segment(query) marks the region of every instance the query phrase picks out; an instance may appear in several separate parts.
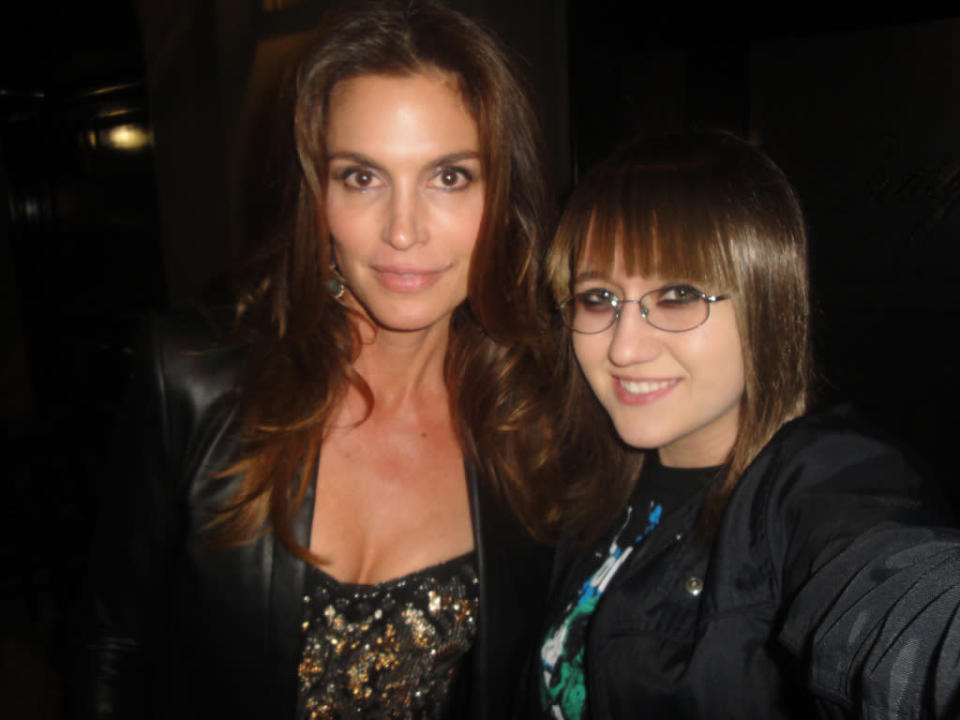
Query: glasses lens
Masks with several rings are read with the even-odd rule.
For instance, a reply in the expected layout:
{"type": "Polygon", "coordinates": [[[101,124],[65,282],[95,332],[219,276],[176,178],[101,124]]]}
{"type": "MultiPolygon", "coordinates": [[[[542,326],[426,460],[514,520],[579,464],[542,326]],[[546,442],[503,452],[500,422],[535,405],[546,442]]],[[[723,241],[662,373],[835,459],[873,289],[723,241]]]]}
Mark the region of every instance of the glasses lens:
{"type": "Polygon", "coordinates": [[[615,315],[616,296],[607,291],[599,290],[593,290],[575,294],[565,308],[565,318],[569,328],[582,333],[594,333],[601,332],[612,325],[615,315]]]}
{"type": "Polygon", "coordinates": [[[702,324],[708,318],[709,304],[697,289],[686,285],[676,285],[662,288],[646,294],[642,301],[648,310],[647,321],[653,326],[666,331],[680,332],[692,329],[702,324]]]}

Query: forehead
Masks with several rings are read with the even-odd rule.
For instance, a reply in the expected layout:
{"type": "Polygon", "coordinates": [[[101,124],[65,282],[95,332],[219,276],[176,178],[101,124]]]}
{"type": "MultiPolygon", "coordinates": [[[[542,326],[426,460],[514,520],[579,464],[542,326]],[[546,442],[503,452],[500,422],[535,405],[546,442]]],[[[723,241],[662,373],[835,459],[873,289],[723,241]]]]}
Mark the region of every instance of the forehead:
{"type": "Polygon", "coordinates": [[[435,153],[478,151],[478,135],[476,123],[467,108],[453,76],[438,71],[411,75],[365,75],[347,79],[336,84],[331,92],[327,116],[326,143],[328,153],[344,152],[383,153],[391,155],[419,155],[435,153]]]}

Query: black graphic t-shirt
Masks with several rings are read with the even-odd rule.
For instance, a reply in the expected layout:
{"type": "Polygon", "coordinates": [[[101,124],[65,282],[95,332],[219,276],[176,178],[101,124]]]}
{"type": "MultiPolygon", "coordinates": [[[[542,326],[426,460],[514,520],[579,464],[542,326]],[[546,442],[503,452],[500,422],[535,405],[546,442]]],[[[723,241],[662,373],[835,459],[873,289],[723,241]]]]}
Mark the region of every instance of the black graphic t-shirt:
{"type": "Polygon", "coordinates": [[[662,467],[655,456],[647,460],[634,490],[611,530],[577,570],[584,580],[578,584],[575,596],[562,599],[562,610],[550,625],[540,651],[540,686],[541,706],[547,716],[561,720],[581,720],[587,716],[587,694],[585,664],[585,651],[590,623],[597,607],[610,583],[644,540],[660,524],[662,519],[718,475],[723,469],[717,467],[688,469],[662,467]]]}

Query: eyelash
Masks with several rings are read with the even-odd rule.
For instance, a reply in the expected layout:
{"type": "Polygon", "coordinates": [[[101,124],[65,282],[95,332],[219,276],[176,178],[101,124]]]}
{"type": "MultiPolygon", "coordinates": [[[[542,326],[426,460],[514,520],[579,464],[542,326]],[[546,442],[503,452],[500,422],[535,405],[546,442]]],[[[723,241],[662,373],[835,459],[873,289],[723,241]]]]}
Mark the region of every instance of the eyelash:
{"type": "MultiPolygon", "coordinates": [[[[678,291],[685,296],[697,297],[704,292],[698,287],[686,282],[673,282],[656,289],[663,291],[678,291]]],[[[574,295],[597,294],[610,294],[622,301],[623,299],[619,293],[607,287],[600,285],[587,284],[581,289],[575,291],[574,295]]]]}
{"type": "MultiPolygon", "coordinates": [[[[376,173],[368,168],[356,166],[351,166],[341,170],[334,175],[334,179],[342,183],[348,190],[361,191],[367,190],[376,178],[376,173]],[[351,177],[358,175],[367,175],[372,181],[365,185],[350,182],[351,177]]],[[[465,167],[457,166],[440,166],[431,179],[431,183],[438,180],[446,174],[452,174],[457,176],[457,182],[451,186],[440,183],[440,189],[447,191],[455,191],[464,189],[470,185],[475,179],[474,173],[465,167]]]]}
{"type": "Polygon", "coordinates": [[[434,175],[434,179],[438,179],[449,173],[458,176],[457,187],[442,185],[443,189],[448,190],[455,190],[462,189],[459,185],[459,180],[464,180],[464,188],[474,181],[474,174],[464,167],[456,166],[441,166],[434,175]]]}
{"type": "Polygon", "coordinates": [[[341,182],[349,190],[361,191],[367,189],[368,185],[351,184],[349,180],[352,176],[362,174],[368,175],[372,180],[376,178],[376,174],[367,168],[355,166],[350,166],[335,174],[335,179],[341,182]]]}

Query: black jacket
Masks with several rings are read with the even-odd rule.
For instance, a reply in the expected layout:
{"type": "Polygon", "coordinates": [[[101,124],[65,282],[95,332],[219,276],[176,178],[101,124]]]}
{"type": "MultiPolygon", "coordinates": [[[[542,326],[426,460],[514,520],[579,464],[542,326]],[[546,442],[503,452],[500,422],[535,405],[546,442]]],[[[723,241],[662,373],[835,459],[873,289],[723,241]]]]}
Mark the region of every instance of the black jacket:
{"type": "MultiPolygon", "coordinates": [[[[592,718],[830,718],[960,718],[960,533],[934,526],[952,522],[942,503],[890,446],[834,414],[801,418],[786,425],[771,441],[742,476],[711,542],[697,540],[697,519],[707,488],[668,516],[636,549],[602,595],[588,630],[586,660],[588,707],[592,718]]],[[[590,558],[569,549],[561,553],[559,580],[551,595],[564,603],[590,572],[590,558]]]]}
{"type": "MultiPolygon", "coordinates": [[[[234,460],[239,438],[235,389],[242,370],[244,351],[215,344],[205,323],[181,316],[152,326],[120,439],[121,450],[106,489],[93,558],[88,606],[93,617],[89,646],[88,711],[98,717],[230,718],[294,718],[297,670],[302,645],[302,601],[305,566],[268,533],[247,546],[225,550],[212,548],[203,533],[204,526],[236,489],[236,477],[212,482],[209,475],[234,460]]],[[[510,715],[524,654],[534,641],[532,619],[540,619],[549,569],[549,554],[533,543],[507,512],[502,511],[472,467],[467,473],[480,583],[478,635],[454,691],[457,717],[499,719],[510,715]]],[[[314,502],[311,488],[292,526],[299,542],[308,543],[314,502]]]]}

